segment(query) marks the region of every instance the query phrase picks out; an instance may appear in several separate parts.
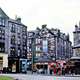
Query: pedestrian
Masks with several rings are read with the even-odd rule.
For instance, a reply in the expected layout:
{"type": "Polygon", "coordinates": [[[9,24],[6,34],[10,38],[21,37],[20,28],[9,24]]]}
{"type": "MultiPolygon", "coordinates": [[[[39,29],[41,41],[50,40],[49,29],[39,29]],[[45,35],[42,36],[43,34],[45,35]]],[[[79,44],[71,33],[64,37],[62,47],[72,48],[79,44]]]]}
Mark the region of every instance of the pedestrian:
{"type": "Polygon", "coordinates": [[[65,75],[65,68],[63,66],[62,71],[62,75],[65,75]]]}
{"type": "Polygon", "coordinates": [[[6,66],[5,71],[7,74],[7,68],[6,66]]]}
{"type": "Polygon", "coordinates": [[[2,66],[1,68],[1,74],[2,72],[2,66]]]}
{"type": "Polygon", "coordinates": [[[53,68],[53,72],[55,76],[56,74],[56,68],[53,68]]]}
{"type": "Polygon", "coordinates": [[[50,75],[52,75],[52,72],[50,68],[50,75]]]}
{"type": "Polygon", "coordinates": [[[50,69],[48,67],[47,72],[47,74],[50,75],[50,69]]]}
{"type": "Polygon", "coordinates": [[[45,73],[46,75],[47,71],[45,68],[45,73]]]}
{"type": "Polygon", "coordinates": [[[8,73],[11,73],[11,67],[9,65],[8,69],[8,73]]]}
{"type": "Polygon", "coordinates": [[[61,68],[59,66],[58,68],[58,74],[60,77],[60,72],[61,68]]]}

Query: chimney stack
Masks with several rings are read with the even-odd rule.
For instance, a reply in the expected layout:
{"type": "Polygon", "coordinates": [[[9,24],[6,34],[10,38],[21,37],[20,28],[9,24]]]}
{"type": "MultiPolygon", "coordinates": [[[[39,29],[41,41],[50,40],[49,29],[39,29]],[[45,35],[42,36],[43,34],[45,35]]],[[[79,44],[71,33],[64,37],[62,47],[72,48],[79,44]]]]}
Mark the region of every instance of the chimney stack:
{"type": "Polygon", "coordinates": [[[42,28],[46,28],[47,25],[45,24],[46,25],[42,25],[42,28]]]}
{"type": "Polygon", "coordinates": [[[78,30],[78,27],[76,23],[75,27],[75,31],[78,30]]]}

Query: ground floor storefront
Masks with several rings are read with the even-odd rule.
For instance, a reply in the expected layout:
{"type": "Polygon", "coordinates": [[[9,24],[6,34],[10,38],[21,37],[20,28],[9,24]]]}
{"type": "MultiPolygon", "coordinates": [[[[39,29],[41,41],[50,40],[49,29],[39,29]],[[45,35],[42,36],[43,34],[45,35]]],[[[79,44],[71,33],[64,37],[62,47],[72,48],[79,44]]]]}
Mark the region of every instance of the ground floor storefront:
{"type": "Polygon", "coordinates": [[[78,57],[72,57],[70,62],[67,62],[66,64],[67,68],[72,72],[70,73],[80,74],[80,58],[78,57]]]}
{"type": "Polygon", "coordinates": [[[34,63],[34,69],[37,69],[35,68],[39,69],[43,69],[47,70],[49,67],[49,69],[53,68],[57,66],[56,62],[37,62],[39,63],[34,63]]]}
{"type": "Polygon", "coordinates": [[[66,65],[66,61],[64,60],[58,60],[54,61],[50,59],[46,59],[48,58],[44,59],[46,58],[40,60],[36,60],[34,63],[34,69],[37,69],[35,68],[40,69],[49,69],[47,68],[52,69],[54,68],[63,67],[65,62],[66,65]]]}
{"type": "Polygon", "coordinates": [[[6,53],[0,53],[0,72],[2,70],[3,72],[4,68],[8,67],[8,54],[6,53]]]}
{"type": "Polygon", "coordinates": [[[27,71],[27,59],[25,58],[13,57],[8,57],[8,65],[10,69],[11,67],[11,71],[9,72],[16,73],[26,73],[27,71]]]}

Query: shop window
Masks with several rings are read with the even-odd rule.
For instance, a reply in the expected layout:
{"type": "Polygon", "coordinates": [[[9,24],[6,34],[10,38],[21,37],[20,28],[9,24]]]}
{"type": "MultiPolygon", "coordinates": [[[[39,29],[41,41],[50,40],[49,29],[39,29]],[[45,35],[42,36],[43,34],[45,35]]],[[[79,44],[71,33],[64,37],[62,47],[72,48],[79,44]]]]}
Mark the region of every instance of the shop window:
{"type": "Polygon", "coordinates": [[[11,36],[11,44],[15,44],[15,36],[11,36]]]}
{"type": "Polygon", "coordinates": [[[3,67],[3,57],[0,57],[0,67],[3,67]]]}

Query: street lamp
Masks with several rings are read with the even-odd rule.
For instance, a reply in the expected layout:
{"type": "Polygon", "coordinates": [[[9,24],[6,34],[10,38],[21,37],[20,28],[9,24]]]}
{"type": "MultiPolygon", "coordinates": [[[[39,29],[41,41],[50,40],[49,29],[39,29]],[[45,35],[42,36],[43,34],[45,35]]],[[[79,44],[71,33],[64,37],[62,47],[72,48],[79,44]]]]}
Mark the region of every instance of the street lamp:
{"type": "Polygon", "coordinates": [[[33,73],[33,42],[32,44],[32,75],[33,73]]]}

